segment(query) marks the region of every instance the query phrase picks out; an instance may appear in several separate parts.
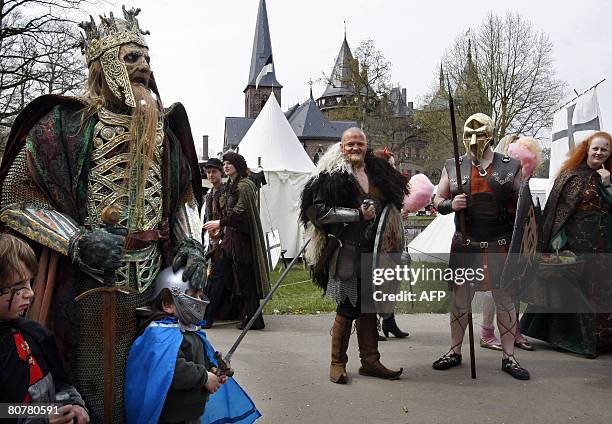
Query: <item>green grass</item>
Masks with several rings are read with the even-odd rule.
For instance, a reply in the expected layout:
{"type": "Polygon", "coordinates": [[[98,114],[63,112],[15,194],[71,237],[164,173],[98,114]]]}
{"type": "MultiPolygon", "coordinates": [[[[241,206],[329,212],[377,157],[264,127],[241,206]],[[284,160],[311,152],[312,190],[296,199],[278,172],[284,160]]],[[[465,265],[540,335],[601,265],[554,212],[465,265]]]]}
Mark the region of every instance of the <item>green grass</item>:
{"type": "MultiPolygon", "coordinates": [[[[315,285],[310,279],[309,271],[303,269],[302,265],[295,265],[265,308],[263,314],[314,314],[335,311],[336,305],[334,301],[322,297],[322,290],[315,285]]],[[[396,313],[444,313],[448,311],[450,300],[446,282],[429,281],[427,282],[419,282],[412,287],[412,292],[417,293],[417,299],[425,292],[443,290],[447,292],[444,301],[434,301],[396,302],[396,313]]],[[[279,267],[271,274],[271,283],[275,284],[283,270],[279,267]]],[[[402,290],[410,291],[409,284],[403,283],[402,290]]],[[[430,263],[425,266],[432,266],[430,263]]]]}
{"type": "MultiPolygon", "coordinates": [[[[271,300],[266,306],[263,314],[312,314],[335,311],[336,306],[334,301],[322,298],[322,290],[313,283],[310,278],[309,270],[304,270],[301,265],[295,265],[288,274],[286,278],[273,296],[271,300]]],[[[278,267],[271,275],[271,283],[275,284],[283,270],[282,268],[278,267]]]]}

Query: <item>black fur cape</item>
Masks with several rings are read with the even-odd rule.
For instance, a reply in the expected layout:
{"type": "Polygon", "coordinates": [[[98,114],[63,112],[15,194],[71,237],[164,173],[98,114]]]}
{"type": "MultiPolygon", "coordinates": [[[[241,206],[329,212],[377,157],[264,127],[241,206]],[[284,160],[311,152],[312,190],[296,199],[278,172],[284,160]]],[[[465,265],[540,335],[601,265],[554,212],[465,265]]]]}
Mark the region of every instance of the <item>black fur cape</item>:
{"type": "MultiPolygon", "coordinates": [[[[338,171],[330,173],[324,172],[316,176],[311,177],[305,186],[301,196],[300,219],[305,226],[309,221],[306,214],[309,207],[313,205],[314,197],[319,192],[329,205],[351,208],[360,208],[358,182],[352,174],[338,171]]],[[[402,208],[403,197],[407,192],[407,178],[402,175],[385,160],[374,156],[369,149],[364,160],[368,176],[373,184],[378,188],[388,203],[394,204],[398,209],[402,208]]]]}

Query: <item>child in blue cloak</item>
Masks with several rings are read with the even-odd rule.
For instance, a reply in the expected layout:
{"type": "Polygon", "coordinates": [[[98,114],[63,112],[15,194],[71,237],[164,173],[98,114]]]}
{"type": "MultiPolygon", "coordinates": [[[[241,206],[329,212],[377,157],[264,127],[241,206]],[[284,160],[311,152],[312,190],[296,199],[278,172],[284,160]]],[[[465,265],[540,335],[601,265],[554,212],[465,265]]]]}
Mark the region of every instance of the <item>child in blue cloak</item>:
{"type": "Polygon", "coordinates": [[[149,308],[143,308],[139,312],[144,321],[139,336],[132,345],[127,361],[124,397],[127,423],[164,423],[243,424],[252,423],[261,415],[251,400],[234,379],[215,375],[217,363],[214,357],[215,351],[201,329],[202,321],[208,300],[201,299],[201,291],[193,292],[182,278],[183,269],[175,273],[169,266],[159,274],[155,281],[155,288],[149,308]]]}

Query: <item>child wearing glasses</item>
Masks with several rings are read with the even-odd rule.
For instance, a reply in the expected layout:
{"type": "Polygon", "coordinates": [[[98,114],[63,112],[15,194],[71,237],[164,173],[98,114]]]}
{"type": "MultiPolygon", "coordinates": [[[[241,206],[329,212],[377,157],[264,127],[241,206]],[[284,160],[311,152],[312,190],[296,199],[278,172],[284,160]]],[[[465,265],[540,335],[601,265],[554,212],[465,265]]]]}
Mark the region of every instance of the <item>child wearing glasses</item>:
{"type": "MultiPolygon", "coordinates": [[[[33,298],[31,283],[36,274],[38,266],[35,255],[29,245],[20,239],[7,234],[0,234],[0,370],[0,403],[7,403],[13,405],[22,405],[42,403],[58,405],[50,415],[41,421],[55,424],[76,422],[80,424],[89,423],[89,417],[82,398],[75,388],[69,384],[57,353],[55,341],[51,333],[43,326],[37,322],[23,318],[33,298]]],[[[22,422],[31,422],[24,418],[22,422]]]]}

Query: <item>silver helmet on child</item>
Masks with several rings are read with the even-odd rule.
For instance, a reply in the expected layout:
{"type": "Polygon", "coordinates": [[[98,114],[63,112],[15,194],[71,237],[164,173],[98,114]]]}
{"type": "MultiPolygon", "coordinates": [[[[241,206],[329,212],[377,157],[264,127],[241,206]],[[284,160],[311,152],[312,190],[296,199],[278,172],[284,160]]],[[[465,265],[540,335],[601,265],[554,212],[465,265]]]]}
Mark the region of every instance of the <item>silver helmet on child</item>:
{"type": "Polygon", "coordinates": [[[199,322],[203,320],[206,308],[210,301],[204,295],[203,299],[186,294],[189,287],[188,281],[183,281],[183,273],[185,269],[181,268],[175,273],[171,266],[162,270],[156,278],[154,284],[155,286],[151,300],[157,298],[163,289],[168,289],[172,296],[176,308],[176,312],[179,322],[186,326],[194,326],[199,322]]]}

